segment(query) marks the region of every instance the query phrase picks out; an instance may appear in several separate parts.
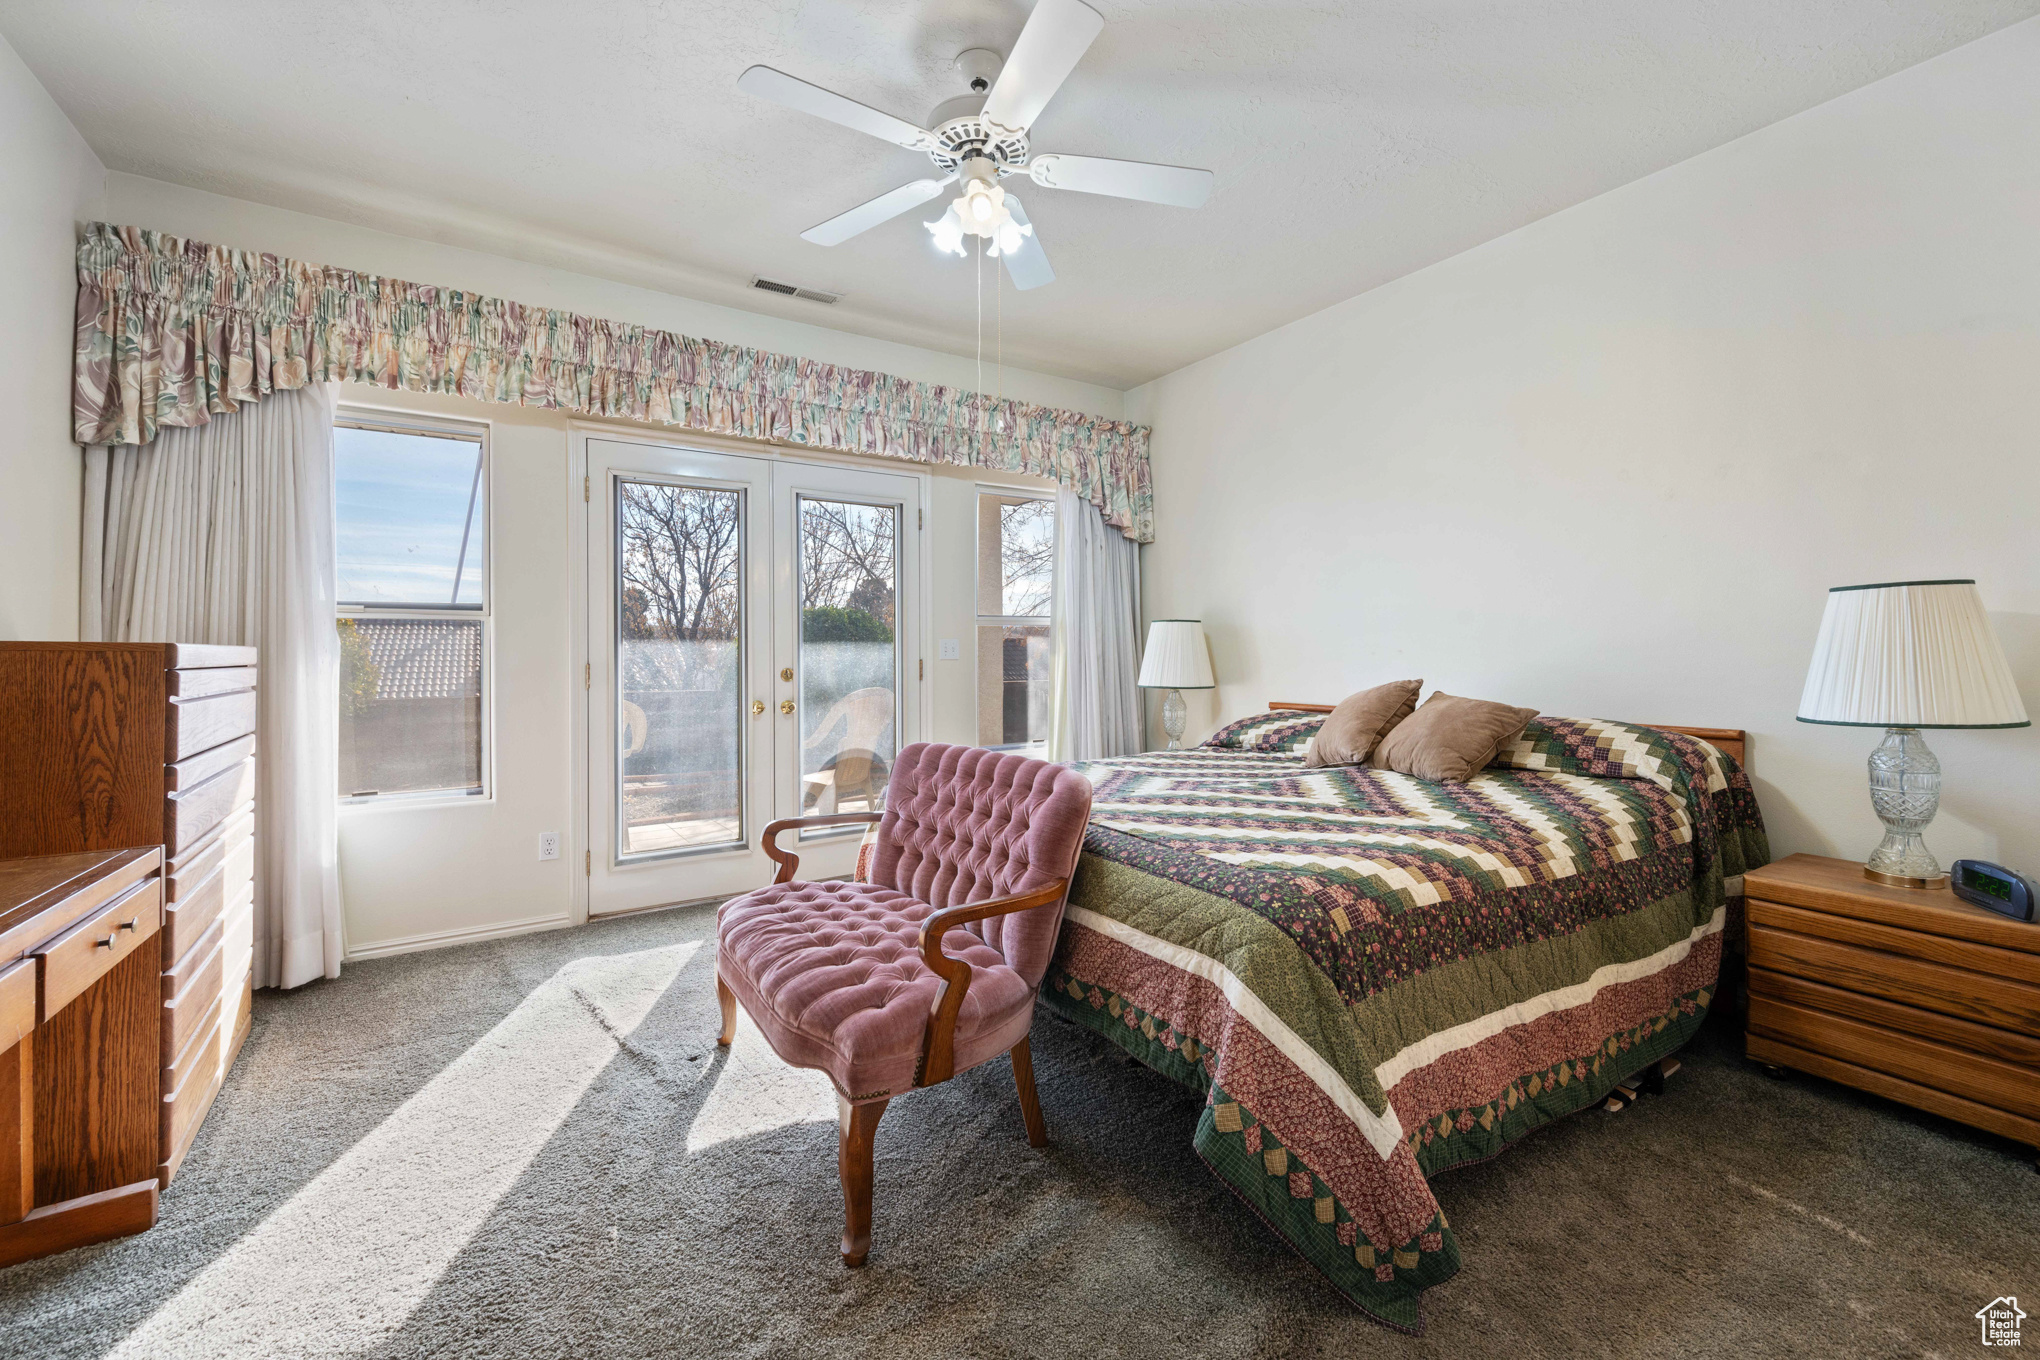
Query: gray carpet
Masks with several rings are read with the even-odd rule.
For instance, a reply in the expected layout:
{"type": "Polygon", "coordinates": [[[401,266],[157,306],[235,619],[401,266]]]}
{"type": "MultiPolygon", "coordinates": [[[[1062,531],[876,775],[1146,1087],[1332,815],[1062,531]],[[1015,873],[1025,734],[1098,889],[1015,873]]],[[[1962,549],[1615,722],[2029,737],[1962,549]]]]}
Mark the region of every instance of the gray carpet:
{"type": "Polygon", "coordinates": [[[1590,1111],[1542,1132],[1494,1162],[1441,1176],[1436,1190],[1464,1245],[1463,1273],[1428,1295],[1426,1337],[1392,1334],[1357,1315],[1207,1172],[1188,1144],[1200,1101],[1045,1012],[1035,1024],[1035,1063],[1053,1146],[1029,1150],[1004,1062],[894,1102],[879,1129],[874,1252],[863,1272],[840,1268],[833,1128],[811,1079],[777,1068],[748,1035],[733,1056],[716,1048],[710,912],[689,908],[560,932],[353,965],[342,979],[258,999],[252,1036],[151,1233],[0,1272],[0,1355],[743,1356],[1954,1355],[1978,1346],[1973,1311],[2000,1294],[2018,1294],[2040,1316],[2040,1179],[2013,1145],[1805,1078],[1775,1081],[1741,1062],[1727,1033],[1703,1035],[1667,1092],[1615,1117],[1590,1111]]]}

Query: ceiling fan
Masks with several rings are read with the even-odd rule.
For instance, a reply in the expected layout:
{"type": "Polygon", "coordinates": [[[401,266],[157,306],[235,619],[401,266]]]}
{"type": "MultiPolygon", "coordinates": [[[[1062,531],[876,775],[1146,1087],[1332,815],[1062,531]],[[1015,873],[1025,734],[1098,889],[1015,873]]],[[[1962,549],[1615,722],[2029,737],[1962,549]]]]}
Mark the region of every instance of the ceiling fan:
{"type": "Polygon", "coordinates": [[[968,49],[955,60],[973,93],[944,102],[930,115],[931,131],[763,65],[749,67],[738,80],[740,90],[928,155],[944,176],[909,183],[806,230],[802,238],[831,247],[940,196],[946,187],[963,180],[963,191],[940,220],[926,224],[939,248],[963,256],[965,235],[986,239],[986,253],[1003,259],[1016,287],[1025,290],[1053,281],[1054,275],[1021,201],[998,182],[1021,173],[1038,185],[1191,208],[1204,204],[1214,183],[1211,171],[1103,158],[1032,152],[1028,131],[1102,29],[1103,17],[1080,0],[1038,0],[1008,58],[984,48],[968,49]]]}

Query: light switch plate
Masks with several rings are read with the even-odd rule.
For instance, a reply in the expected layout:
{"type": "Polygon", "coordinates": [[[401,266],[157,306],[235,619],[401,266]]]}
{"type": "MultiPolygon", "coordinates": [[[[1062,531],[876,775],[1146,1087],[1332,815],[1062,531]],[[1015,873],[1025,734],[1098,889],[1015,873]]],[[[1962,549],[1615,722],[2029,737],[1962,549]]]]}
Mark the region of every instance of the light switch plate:
{"type": "Polygon", "coordinates": [[[549,831],[540,833],[538,858],[542,861],[557,860],[560,856],[560,832],[549,831]]]}
{"type": "Polygon", "coordinates": [[[938,657],[943,660],[955,660],[960,659],[960,641],[956,639],[940,639],[938,657]]]}

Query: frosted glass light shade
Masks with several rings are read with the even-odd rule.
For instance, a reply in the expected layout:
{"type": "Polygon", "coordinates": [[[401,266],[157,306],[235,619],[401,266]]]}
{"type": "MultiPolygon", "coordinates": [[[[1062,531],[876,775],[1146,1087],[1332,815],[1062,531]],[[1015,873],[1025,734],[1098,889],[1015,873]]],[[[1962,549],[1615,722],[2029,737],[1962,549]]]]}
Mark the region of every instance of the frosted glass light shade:
{"type": "Polygon", "coordinates": [[[2031,723],[1974,581],[1950,580],[1837,587],[1829,595],[1797,714],[1800,722],[1906,728],[2021,727],[2031,723]]]}
{"type": "Polygon", "coordinates": [[[1179,689],[1206,689],[1215,687],[1205,639],[1199,620],[1156,620],[1151,623],[1137,684],[1141,687],[1179,689]]]}

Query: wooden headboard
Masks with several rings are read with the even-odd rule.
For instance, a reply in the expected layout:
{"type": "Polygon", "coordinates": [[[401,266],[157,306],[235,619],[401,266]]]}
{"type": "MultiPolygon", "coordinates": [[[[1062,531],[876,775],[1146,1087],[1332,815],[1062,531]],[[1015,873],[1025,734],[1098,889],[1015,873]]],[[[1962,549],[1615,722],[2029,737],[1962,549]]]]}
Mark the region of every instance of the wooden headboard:
{"type": "MultiPolygon", "coordinates": [[[[1748,770],[1747,747],[1747,734],[1745,730],[1678,726],[1663,724],[1646,724],[1660,729],[1692,736],[1706,741],[1728,754],[1744,769],[1748,770]]],[[[1280,701],[1271,701],[1268,706],[1270,710],[1284,710],[1327,714],[1333,711],[1334,705],[1280,701]]]]}

